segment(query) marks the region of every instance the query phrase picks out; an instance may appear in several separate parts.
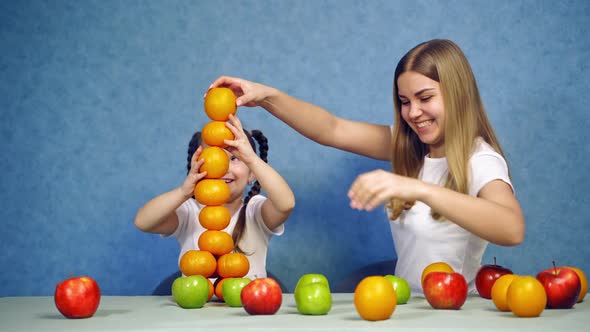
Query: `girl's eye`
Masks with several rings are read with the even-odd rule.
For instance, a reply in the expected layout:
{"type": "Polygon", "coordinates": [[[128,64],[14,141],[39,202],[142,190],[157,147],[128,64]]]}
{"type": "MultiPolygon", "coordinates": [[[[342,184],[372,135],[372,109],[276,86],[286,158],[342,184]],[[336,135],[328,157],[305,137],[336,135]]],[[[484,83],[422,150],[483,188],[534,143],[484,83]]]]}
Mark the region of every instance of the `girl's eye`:
{"type": "Polygon", "coordinates": [[[403,101],[402,99],[401,104],[404,105],[408,105],[409,103],[409,101],[403,101]]]}
{"type": "Polygon", "coordinates": [[[422,96],[421,101],[426,102],[431,99],[432,96],[425,96],[427,97],[423,97],[422,96]]]}
{"type": "Polygon", "coordinates": [[[230,161],[233,161],[239,159],[237,157],[233,156],[231,156],[230,159],[230,161]]]}

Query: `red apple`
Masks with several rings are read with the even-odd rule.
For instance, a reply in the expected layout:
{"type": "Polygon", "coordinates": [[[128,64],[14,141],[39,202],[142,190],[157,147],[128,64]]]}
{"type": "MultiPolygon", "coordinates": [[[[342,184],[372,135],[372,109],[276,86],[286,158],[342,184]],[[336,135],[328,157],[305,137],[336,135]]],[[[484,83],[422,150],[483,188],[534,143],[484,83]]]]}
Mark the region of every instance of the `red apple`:
{"type": "Polygon", "coordinates": [[[436,309],[452,309],[459,310],[467,298],[468,288],[465,278],[459,273],[455,272],[451,273],[445,272],[432,272],[425,276],[423,284],[423,291],[427,300],[432,307],[436,309]]]}
{"type": "Polygon", "coordinates": [[[491,299],[491,289],[495,281],[503,275],[508,274],[514,274],[511,270],[502,266],[496,264],[496,257],[494,257],[494,265],[485,265],[481,266],[476,275],[475,284],[478,292],[482,298],[491,299]]]}
{"type": "Polygon", "coordinates": [[[536,277],[544,287],[547,295],[547,303],[546,307],[549,309],[567,309],[572,308],[577,301],[581,288],[581,283],[580,279],[575,271],[569,268],[563,267],[555,267],[555,262],[553,262],[554,266],[553,268],[546,269],[538,273],[536,277]]]}
{"type": "Polygon", "coordinates": [[[80,277],[73,277],[65,280],[57,284],[54,295],[54,300],[57,308],[66,318],[87,318],[93,316],[97,309],[98,308],[101,296],[99,287],[95,280],[87,276],[80,277]]]}
{"type": "Polygon", "coordinates": [[[252,281],[245,286],[244,287],[241,292],[241,298],[242,304],[247,313],[251,315],[271,315],[277,312],[281,305],[282,301],[282,292],[279,284],[273,278],[259,278],[252,281]]]}

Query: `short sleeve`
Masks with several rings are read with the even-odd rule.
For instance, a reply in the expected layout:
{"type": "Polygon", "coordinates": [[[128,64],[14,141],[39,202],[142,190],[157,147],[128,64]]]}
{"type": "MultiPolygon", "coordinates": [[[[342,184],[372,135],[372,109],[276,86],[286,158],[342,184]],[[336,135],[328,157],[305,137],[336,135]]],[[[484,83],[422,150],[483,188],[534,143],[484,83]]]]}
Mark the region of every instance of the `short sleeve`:
{"type": "Polygon", "coordinates": [[[487,184],[495,180],[500,180],[508,184],[514,193],[514,188],[510,180],[507,163],[502,156],[492,151],[486,151],[484,152],[476,153],[470,160],[471,179],[469,189],[469,194],[473,196],[477,196],[481,189],[487,184]]]}
{"type": "Polygon", "coordinates": [[[189,202],[191,200],[187,200],[177,208],[175,212],[177,216],[178,220],[178,225],[175,231],[171,234],[163,234],[162,237],[172,237],[177,238],[179,234],[182,234],[186,232],[186,230],[190,213],[190,209],[189,202]]]}
{"type": "Polygon", "coordinates": [[[261,214],[261,210],[263,203],[268,199],[261,195],[254,195],[248,203],[246,212],[247,216],[246,220],[252,220],[255,225],[265,233],[269,235],[279,236],[283,234],[285,228],[284,223],[272,230],[269,229],[264,222],[261,214]]]}

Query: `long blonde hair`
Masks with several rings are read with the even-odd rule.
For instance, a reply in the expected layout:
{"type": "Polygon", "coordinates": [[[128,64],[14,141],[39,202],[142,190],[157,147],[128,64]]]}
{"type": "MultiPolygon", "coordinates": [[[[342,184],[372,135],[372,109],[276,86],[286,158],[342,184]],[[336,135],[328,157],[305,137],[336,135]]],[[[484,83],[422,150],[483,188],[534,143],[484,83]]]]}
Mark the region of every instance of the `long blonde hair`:
{"type": "MultiPolygon", "coordinates": [[[[405,54],[399,62],[395,71],[393,86],[394,116],[394,130],[392,140],[392,169],[396,174],[417,178],[424,162],[424,158],[429,151],[428,146],[421,141],[401,116],[401,101],[398,95],[397,80],[402,73],[410,71],[421,74],[439,83],[444,103],[445,116],[444,137],[445,154],[448,165],[448,175],[444,187],[467,195],[469,176],[468,161],[473,151],[476,137],[480,136],[502,156],[504,155],[486,114],[471,67],[461,49],[450,40],[435,39],[418,45],[405,54]]],[[[403,210],[411,208],[414,202],[407,202],[392,198],[389,205],[392,212],[390,219],[397,219],[403,210]]],[[[443,216],[432,210],[433,219],[441,220],[443,216]]]]}

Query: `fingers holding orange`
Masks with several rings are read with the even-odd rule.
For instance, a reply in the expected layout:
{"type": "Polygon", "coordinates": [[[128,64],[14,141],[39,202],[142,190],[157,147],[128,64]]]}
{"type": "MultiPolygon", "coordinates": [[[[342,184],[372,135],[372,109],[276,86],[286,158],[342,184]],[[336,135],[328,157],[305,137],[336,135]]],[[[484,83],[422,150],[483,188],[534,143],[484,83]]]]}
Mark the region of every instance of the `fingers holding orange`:
{"type": "Polygon", "coordinates": [[[231,130],[227,127],[225,121],[211,121],[205,125],[202,129],[201,134],[202,139],[207,145],[212,146],[224,147],[226,145],[223,140],[234,140],[234,135],[231,130]]]}
{"type": "Polygon", "coordinates": [[[219,147],[215,146],[211,146],[204,149],[198,158],[203,160],[203,162],[199,169],[199,172],[207,172],[204,178],[211,179],[220,178],[224,176],[227,172],[229,168],[229,164],[230,160],[225,150],[219,147]]]}

